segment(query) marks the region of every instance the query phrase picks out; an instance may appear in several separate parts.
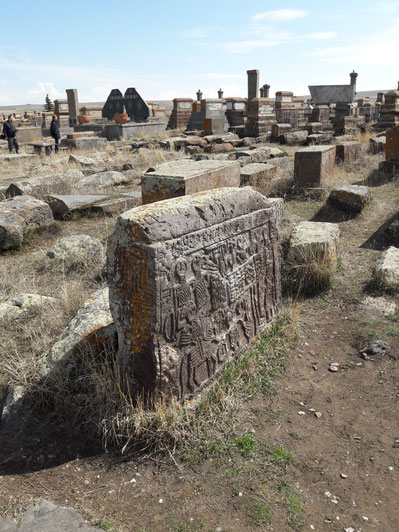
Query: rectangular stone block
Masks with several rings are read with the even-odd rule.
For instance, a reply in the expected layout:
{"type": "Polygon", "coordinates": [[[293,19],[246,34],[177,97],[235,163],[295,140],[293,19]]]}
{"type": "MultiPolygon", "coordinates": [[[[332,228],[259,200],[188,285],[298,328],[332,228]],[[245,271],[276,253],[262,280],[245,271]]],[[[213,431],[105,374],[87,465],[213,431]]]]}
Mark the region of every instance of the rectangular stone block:
{"type": "Polygon", "coordinates": [[[340,162],[344,163],[354,161],[360,157],[361,151],[361,142],[353,141],[346,141],[348,142],[343,142],[336,145],[336,162],[340,162]]]}
{"type": "Polygon", "coordinates": [[[397,126],[387,131],[386,136],[386,159],[392,158],[399,159],[399,127],[397,126]]]}
{"type": "Polygon", "coordinates": [[[159,165],[145,173],[142,177],[142,201],[143,205],[150,203],[167,199],[222,187],[239,187],[240,183],[240,166],[238,162],[234,161],[228,161],[208,160],[196,161],[189,159],[184,159],[159,165]]]}
{"type": "Polygon", "coordinates": [[[300,149],[295,153],[294,174],[295,183],[300,186],[306,185],[313,186],[317,186],[322,185],[324,181],[332,175],[335,167],[335,161],[336,147],[331,145],[325,146],[312,146],[300,149]]]}
{"type": "Polygon", "coordinates": [[[237,356],[255,337],[263,332],[276,315],[281,303],[280,272],[280,256],[274,211],[264,196],[248,187],[243,189],[225,188],[170,200],[136,208],[121,215],[108,244],[108,268],[111,312],[118,332],[118,346],[117,361],[133,392],[180,397],[192,395],[220,371],[228,361],[237,356]]]}
{"type": "Polygon", "coordinates": [[[276,167],[272,164],[256,163],[251,163],[246,165],[241,168],[240,182],[240,186],[252,186],[256,188],[263,185],[271,180],[274,175],[276,171],[276,167]]]}

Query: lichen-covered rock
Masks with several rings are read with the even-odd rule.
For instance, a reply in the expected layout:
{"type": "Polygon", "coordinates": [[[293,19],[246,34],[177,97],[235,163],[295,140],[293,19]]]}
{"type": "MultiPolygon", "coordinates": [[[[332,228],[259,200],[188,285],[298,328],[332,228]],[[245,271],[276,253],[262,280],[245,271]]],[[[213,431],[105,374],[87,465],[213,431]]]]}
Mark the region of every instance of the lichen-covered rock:
{"type": "Polygon", "coordinates": [[[38,500],[33,506],[23,513],[17,522],[13,520],[0,517],[0,532],[94,532],[101,530],[96,527],[86,526],[84,518],[76,512],[70,507],[62,507],[45,500],[38,500]]]}
{"type": "Polygon", "coordinates": [[[71,154],[69,158],[69,163],[73,163],[82,165],[83,166],[94,166],[97,162],[93,159],[88,157],[71,154]]]}
{"type": "Polygon", "coordinates": [[[371,195],[368,187],[355,185],[343,185],[332,190],[329,196],[328,201],[342,211],[352,213],[359,213],[370,199],[371,195]]]}
{"type": "Polygon", "coordinates": [[[40,364],[44,375],[46,374],[57,365],[61,365],[62,369],[75,367],[76,361],[76,356],[86,349],[90,349],[99,352],[105,348],[114,349],[116,340],[116,333],[109,307],[109,300],[108,287],[96,292],[84,305],[77,313],[64,331],[59,339],[51,348],[40,364]]]}
{"type": "Polygon", "coordinates": [[[34,308],[40,308],[47,305],[56,303],[56,299],[51,297],[43,296],[37,294],[24,293],[17,295],[0,304],[0,320],[5,319],[10,319],[15,318],[27,311],[34,308]]]}
{"type": "Polygon", "coordinates": [[[0,250],[7,249],[20,246],[29,231],[52,225],[54,220],[51,210],[47,203],[29,196],[22,196],[24,195],[4,200],[0,204],[0,250]]]}
{"type": "Polygon", "coordinates": [[[382,282],[388,286],[395,289],[399,289],[399,248],[391,246],[381,254],[379,258],[375,267],[374,274],[376,279],[382,282]]]}
{"type": "Polygon", "coordinates": [[[51,259],[55,260],[57,263],[64,264],[68,267],[71,268],[92,263],[103,265],[105,261],[105,255],[104,248],[100,240],[86,235],[74,235],[69,237],[65,237],[57,240],[55,244],[47,252],[47,256],[51,259]]]}
{"type": "Polygon", "coordinates": [[[76,186],[79,190],[86,191],[90,191],[94,189],[101,189],[110,187],[122,184],[127,182],[127,178],[123,173],[114,171],[107,171],[86,176],[78,182],[76,186]]]}

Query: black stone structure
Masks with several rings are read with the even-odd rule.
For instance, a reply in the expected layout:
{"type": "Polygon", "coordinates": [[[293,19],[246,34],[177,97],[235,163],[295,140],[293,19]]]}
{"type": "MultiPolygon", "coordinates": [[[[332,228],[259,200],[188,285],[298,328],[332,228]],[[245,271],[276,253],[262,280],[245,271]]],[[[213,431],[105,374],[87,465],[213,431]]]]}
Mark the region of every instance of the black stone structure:
{"type": "Polygon", "coordinates": [[[120,114],[124,112],[124,106],[131,121],[138,122],[146,122],[148,119],[150,114],[148,105],[141,97],[135,88],[127,88],[124,97],[119,89],[113,89],[109,95],[102,111],[102,117],[113,121],[115,114],[120,114]]]}

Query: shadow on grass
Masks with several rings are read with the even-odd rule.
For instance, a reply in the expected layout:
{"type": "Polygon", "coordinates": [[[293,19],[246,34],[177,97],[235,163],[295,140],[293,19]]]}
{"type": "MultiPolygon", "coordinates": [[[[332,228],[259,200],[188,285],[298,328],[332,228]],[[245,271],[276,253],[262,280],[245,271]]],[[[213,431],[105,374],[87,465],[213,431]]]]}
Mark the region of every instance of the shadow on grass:
{"type": "Polygon", "coordinates": [[[373,233],[360,247],[364,249],[370,249],[378,251],[383,251],[388,247],[392,245],[397,246],[398,242],[394,235],[390,234],[388,230],[389,226],[398,218],[398,213],[392,216],[381,225],[378,230],[373,233]]]}
{"type": "Polygon", "coordinates": [[[328,202],[320,208],[313,217],[310,221],[317,222],[321,222],[338,223],[345,222],[354,218],[358,216],[359,213],[352,213],[341,211],[334,207],[331,203],[328,202]]]}
{"type": "Polygon", "coordinates": [[[374,187],[378,187],[394,181],[398,179],[399,175],[392,174],[387,174],[383,172],[378,169],[375,169],[365,178],[353,184],[357,185],[374,187]]]}

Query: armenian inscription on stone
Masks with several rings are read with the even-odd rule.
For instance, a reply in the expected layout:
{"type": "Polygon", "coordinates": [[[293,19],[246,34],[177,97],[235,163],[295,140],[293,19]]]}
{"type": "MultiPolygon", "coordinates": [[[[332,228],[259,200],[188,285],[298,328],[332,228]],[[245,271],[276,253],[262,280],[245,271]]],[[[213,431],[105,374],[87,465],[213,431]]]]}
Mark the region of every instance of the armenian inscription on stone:
{"type": "Polygon", "coordinates": [[[275,217],[264,196],[247,186],[243,189],[224,188],[159,202],[133,209],[120,216],[108,246],[108,265],[110,292],[110,308],[118,330],[119,348],[117,359],[124,374],[135,389],[180,397],[191,395],[220,370],[227,361],[236,355],[274,319],[281,300],[279,252],[275,217]]]}

